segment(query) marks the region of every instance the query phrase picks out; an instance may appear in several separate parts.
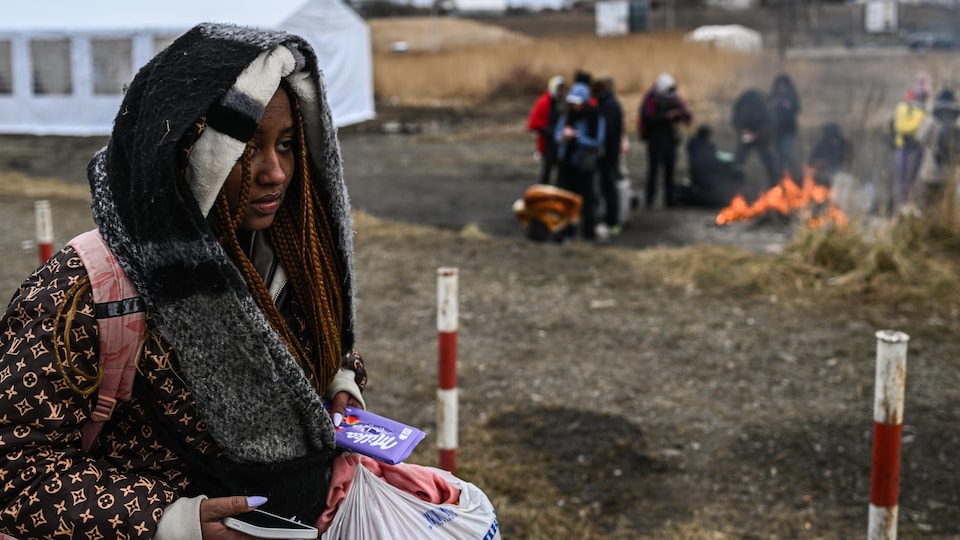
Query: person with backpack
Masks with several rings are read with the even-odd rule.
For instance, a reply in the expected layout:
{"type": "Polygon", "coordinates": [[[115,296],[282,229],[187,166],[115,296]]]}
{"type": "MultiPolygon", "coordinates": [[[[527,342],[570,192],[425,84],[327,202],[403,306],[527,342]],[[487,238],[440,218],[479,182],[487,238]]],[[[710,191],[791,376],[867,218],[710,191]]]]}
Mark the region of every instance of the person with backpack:
{"type": "Polygon", "coordinates": [[[96,231],[79,236],[30,275],[14,295],[0,320],[0,436],[5,458],[0,470],[0,533],[22,538],[237,539],[221,519],[258,508],[311,523],[323,513],[336,449],[334,432],[348,405],[364,407],[365,366],[355,348],[352,224],[335,129],[314,50],[303,38],[281,32],[205,22],[179,37],[138,72],[125,94],[108,145],[93,157],[88,169],[96,231]],[[145,310],[126,330],[142,339],[114,332],[110,320],[145,310]],[[135,298],[104,303],[98,298],[120,298],[112,284],[128,282],[135,298]],[[86,439],[86,426],[103,421],[95,440],[86,439]],[[111,269],[126,278],[105,282],[111,269]],[[134,364],[123,360],[132,348],[134,364]]]}
{"type": "Polygon", "coordinates": [[[647,209],[653,208],[656,198],[659,171],[662,166],[664,173],[664,188],[665,206],[670,207],[678,203],[675,186],[674,175],[677,157],[677,148],[682,139],[681,126],[691,124],[694,117],[678,93],[675,79],[668,73],[659,73],[654,86],[642,97],[637,116],[637,132],[641,140],[646,143],[648,168],[645,204],[647,209]]]}

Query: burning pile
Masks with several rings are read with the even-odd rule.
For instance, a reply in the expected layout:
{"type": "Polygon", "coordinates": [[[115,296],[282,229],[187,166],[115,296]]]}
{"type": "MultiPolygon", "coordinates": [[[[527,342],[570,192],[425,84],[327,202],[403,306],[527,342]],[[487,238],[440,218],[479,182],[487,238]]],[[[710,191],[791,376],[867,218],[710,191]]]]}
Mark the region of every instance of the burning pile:
{"type": "Polygon", "coordinates": [[[785,216],[801,211],[809,212],[808,225],[813,229],[829,222],[841,227],[847,224],[847,218],[843,211],[830,203],[830,188],[816,183],[813,179],[812,170],[808,170],[801,188],[788,175],[780,183],[764,193],[753,204],[748,204],[742,195],[735,196],[728,207],[722,209],[716,218],[716,223],[720,226],[737,221],[743,221],[775,210],[785,216]]]}

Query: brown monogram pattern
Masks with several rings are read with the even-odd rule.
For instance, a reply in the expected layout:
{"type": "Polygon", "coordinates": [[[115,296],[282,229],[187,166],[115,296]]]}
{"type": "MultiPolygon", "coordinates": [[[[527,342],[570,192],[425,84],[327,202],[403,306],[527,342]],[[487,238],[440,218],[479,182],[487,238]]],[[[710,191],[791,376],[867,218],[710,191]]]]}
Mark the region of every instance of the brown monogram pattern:
{"type": "MultiPolygon", "coordinates": [[[[163,421],[178,428],[177,436],[204,455],[216,460],[221,454],[198,415],[191,394],[177,372],[176,356],[163,340],[147,340],[138,365],[138,377],[144,377],[166,420],[151,417],[136,394],[129,403],[119,403],[90,455],[81,452],[81,428],[96,401],[96,392],[85,398],[69,387],[54,354],[54,347],[66,355],[65,339],[69,340],[72,361],[82,372],[95,373],[98,347],[98,330],[89,293],[78,305],[70,330],[54,327],[54,316],[66,299],[69,288],[86,275],[80,259],[69,246],[33,273],[15,294],[0,323],[0,453],[5,457],[0,473],[0,531],[21,538],[152,539],[163,509],[191,485],[183,461],[162,443],[153,426],[163,421]]],[[[357,372],[356,381],[362,389],[367,379],[361,356],[354,351],[344,357],[342,366],[357,372]]],[[[91,383],[67,370],[75,384],[84,389],[91,383]]]]}

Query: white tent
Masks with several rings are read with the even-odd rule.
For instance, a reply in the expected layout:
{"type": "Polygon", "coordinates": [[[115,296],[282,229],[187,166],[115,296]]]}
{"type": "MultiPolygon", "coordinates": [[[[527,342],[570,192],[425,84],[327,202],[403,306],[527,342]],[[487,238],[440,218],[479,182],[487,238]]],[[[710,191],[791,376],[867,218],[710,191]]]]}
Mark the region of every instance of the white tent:
{"type": "Polygon", "coordinates": [[[759,53],[762,49],[762,38],[759,32],[737,24],[729,25],[709,25],[699,27],[687,34],[684,39],[689,42],[705,44],[719,48],[748,53],[759,53]]]}
{"type": "Polygon", "coordinates": [[[122,92],[138,69],[179,35],[199,22],[222,22],[284,30],[303,36],[315,49],[324,77],[335,124],[342,126],[374,118],[372,59],[369,26],[349,7],[340,0],[168,0],[157,2],[139,2],[131,0],[47,0],[37,3],[4,1],[0,13],[0,133],[83,135],[109,135],[122,98],[122,92]]]}

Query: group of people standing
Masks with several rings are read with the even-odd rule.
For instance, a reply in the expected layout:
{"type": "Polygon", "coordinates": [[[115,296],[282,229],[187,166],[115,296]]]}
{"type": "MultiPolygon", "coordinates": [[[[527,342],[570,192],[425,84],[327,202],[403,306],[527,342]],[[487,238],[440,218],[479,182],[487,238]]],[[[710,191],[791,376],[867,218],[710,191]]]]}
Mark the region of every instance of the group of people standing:
{"type": "Polygon", "coordinates": [[[656,205],[659,171],[663,170],[664,206],[691,205],[725,206],[742,187],[744,166],[750,153],[757,153],[762,160],[770,187],[777,184],[785,174],[798,177],[797,163],[794,152],[801,101],[792,80],[785,74],[777,75],[768,94],[752,88],[743,92],[733,105],[732,122],[737,138],[736,151],[732,156],[717,149],[712,139],[712,129],[707,125],[701,125],[687,142],[686,149],[689,163],[690,183],[678,187],[674,177],[679,145],[683,139],[682,128],[692,125],[693,115],[677,91],[677,83],[670,73],[660,73],[652,88],[645,93],[638,110],[637,129],[639,138],[646,143],[648,169],[645,198],[646,209],[656,205]]]}
{"type": "MultiPolygon", "coordinates": [[[[570,86],[561,75],[550,78],[547,90],[537,99],[528,117],[528,128],[538,134],[537,148],[541,161],[540,184],[552,184],[577,194],[582,200],[579,228],[581,237],[586,241],[597,240],[598,223],[613,236],[621,230],[619,200],[616,183],[619,179],[621,154],[625,152],[623,133],[624,124],[622,107],[614,92],[613,80],[609,77],[593,78],[590,73],[580,70],[575,73],[570,86]],[[598,184],[601,199],[596,198],[598,184]]],[[[558,240],[570,242],[577,234],[576,226],[570,225],[559,232],[558,240]]]]}
{"type": "MultiPolygon", "coordinates": [[[[656,207],[662,178],[663,206],[692,205],[724,207],[742,190],[748,158],[755,153],[760,159],[768,190],[789,177],[799,184],[810,169],[815,182],[829,186],[850,159],[850,145],[837,122],[826,122],[804,161],[796,153],[802,98],[789,74],[776,74],[768,91],[755,88],[744,89],[733,103],[730,120],[736,140],[734,152],[719,151],[712,138],[713,130],[709,125],[699,125],[688,137],[683,133],[693,125],[693,114],[678,91],[678,83],[671,73],[661,72],[639,102],[636,117],[637,137],[645,145],[647,170],[643,201],[647,210],[656,207]],[[680,146],[686,140],[689,182],[677,182],[675,176],[680,146]]],[[[562,75],[553,76],[531,110],[527,127],[538,134],[537,151],[541,159],[540,183],[555,185],[582,197],[580,227],[583,240],[596,240],[598,228],[614,235],[620,233],[622,197],[618,193],[617,182],[621,176],[621,163],[628,148],[622,107],[614,92],[611,77],[593,78],[586,72],[577,70],[570,85],[562,75]]],[[[920,73],[897,108],[891,123],[895,149],[896,197],[898,205],[906,205],[913,194],[924,156],[924,138],[938,139],[926,145],[938,167],[943,167],[960,138],[956,121],[960,113],[951,90],[943,89],[932,108],[925,106],[930,94],[929,77],[920,73]]],[[[572,226],[562,232],[560,239],[571,240],[576,231],[572,226]]]]}
{"type": "MultiPolygon", "coordinates": [[[[796,153],[801,98],[791,77],[783,72],[774,77],[769,91],[765,92],[757,88],[746,88],[733,103],[730,120],[737,141],[733,154],[718,150],[712,139],[713,129],[707,125],[700,125],[686,142],[689,182],[676,189],[673,184],[673,161],[668,161],[665,182],[665,206],[681,205],[727,206],[734,195],[742,192],[747,161],[751,154],[757,154],[762,164],[768,189],[778,185],[785,177],[799,182],[804,173],[796,153]]],[[[835,122],[823,125],[821,136],[807,158],[806,167],[813,168],[815,181],[828,186],[834,174],[842,169],[849,156],[848,143],[835,122]]],[[[649,173],[647,183],[647,206],[651,207],[655,201],[658,157],[663,151],[648,142],[649,173]]],[[[677,116],[689,124],[690,116],[677,116]]],[[[641,120],[647,107],[643,105],[640,112],[641,120]]],[[[644,136],[641,125],[638,130],[644,136]]]]}
{"type": "MultiPolygon", "coordinates": [[[[763,161],[772,185],[779,181],[784,169],[797,169],[793,151],[796,138],[800,99],[788,75],[777,76],[769,95],[756,90],[747,90],[734,105],[733,122],[740,141],[735,156],[718,151],[711,138],[712,129],[701,125],[687,144],[692,186],[680,186],[675,177],[680,144],[684,141],[684,130],[693,124],[693,113],[679,93],[677,81],[671,73],[661,72],[643,97],[637,107],[636,126],[638,139],[644,144],[647,158],[647,173],[644,194],[645,207],[650,210],[657,204],[661,173],[663,184],[663,205],[669,207],[684,204],[724,205],[741,188],[743,164],[750,153],[755,150],[763,161]]],[[[544,92],[538,97],[529,113],[527,127],[537,134],[537,153],[541,163],[539,182],[569,190],[582,198],[580,229],[584,240],[591,241],[597,238],[597,227],[614,235],[619,234],[622,199],[616,185],[621,176],[621,161],[629,146],[625,136],[623,108],[615,94],[611,77],[594,78],[587,72],[578,69],[570,83],[561,75],[551,77],[544,92]]],[[[570,226],[559,235],[561,240],[571,240],[576,231],[570,226]]]]}

